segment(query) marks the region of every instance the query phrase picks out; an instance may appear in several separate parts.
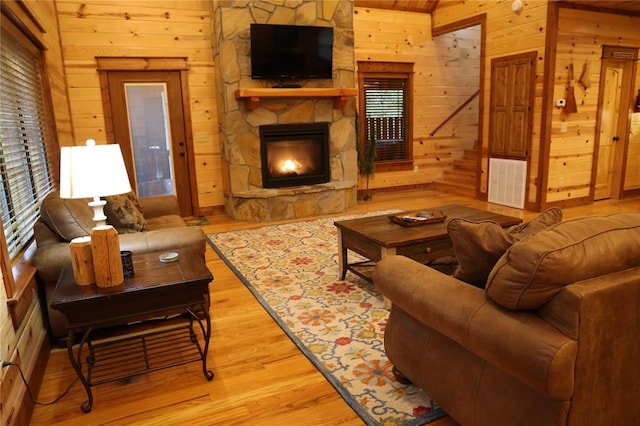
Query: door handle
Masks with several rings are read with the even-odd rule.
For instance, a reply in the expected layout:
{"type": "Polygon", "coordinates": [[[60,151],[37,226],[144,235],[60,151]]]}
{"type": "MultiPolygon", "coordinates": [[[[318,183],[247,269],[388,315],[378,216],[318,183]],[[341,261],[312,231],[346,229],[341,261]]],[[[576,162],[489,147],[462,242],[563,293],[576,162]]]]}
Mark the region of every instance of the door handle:
{"type": "Polygon", "coordinates": [[[613,142],[615,142],[619,141],[619,137],[618,136],[614,136],[613,138],[613,142]]]}
{"type": "Polygon", "coordinates": [[[184,151],[180,151],[182,152],[179,152],[179,154],[181,157],[185,157],[185,155],[186,155],[184,151]]]}

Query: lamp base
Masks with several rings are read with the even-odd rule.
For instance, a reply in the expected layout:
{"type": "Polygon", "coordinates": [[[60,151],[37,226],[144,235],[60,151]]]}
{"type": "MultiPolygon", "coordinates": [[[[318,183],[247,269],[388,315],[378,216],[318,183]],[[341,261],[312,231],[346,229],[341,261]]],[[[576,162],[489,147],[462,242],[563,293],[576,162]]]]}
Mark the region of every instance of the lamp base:
{"type": "Polygon", "coordinates": [[[95,277],[92,252],[91,239],[88,235],[84,237],[78,237],[72,240],[69,245],[74,276],[76,284],[81,286],[95,283],[95,277]]]}
{"type": "Polygon", "coordinates": [[[91,239],[93,263],[96,283],[98,287],[114,287],[124,283],[124,277],[120,252],[118,234],[114,227],[110,225],[95,226],[91,232],[91,239]]]}

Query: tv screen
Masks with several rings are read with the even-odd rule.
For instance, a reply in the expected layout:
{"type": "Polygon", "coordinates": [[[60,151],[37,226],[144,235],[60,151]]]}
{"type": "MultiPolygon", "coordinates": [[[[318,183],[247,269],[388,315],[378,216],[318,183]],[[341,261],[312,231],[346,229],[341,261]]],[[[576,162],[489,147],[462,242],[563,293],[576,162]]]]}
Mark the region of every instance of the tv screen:
{"type": "Polygon", "coordinates": [[[302,79],[332,79],[332,71],[333,27],[262,24],[251,24],[251,69],[252,79],[278,80],[278,81],[302,79]]]}

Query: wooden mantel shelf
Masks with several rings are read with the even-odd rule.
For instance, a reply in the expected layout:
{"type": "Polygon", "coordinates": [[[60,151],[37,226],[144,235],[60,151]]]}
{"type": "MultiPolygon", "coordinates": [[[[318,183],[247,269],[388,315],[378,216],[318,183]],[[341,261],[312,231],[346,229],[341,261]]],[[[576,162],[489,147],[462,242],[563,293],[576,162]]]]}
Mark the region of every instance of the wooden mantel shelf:
{"type": "Polygon", "coordinates": [[[257,108],[261,98],[316,98],[329,97],[333,98],[335,109],[343,108],[349,97],[357,96],[357,89],[323,88],[246,88],[236,90],[235,98],[240,99],[245,99],[247,109],[252,110],[257,108]]]}

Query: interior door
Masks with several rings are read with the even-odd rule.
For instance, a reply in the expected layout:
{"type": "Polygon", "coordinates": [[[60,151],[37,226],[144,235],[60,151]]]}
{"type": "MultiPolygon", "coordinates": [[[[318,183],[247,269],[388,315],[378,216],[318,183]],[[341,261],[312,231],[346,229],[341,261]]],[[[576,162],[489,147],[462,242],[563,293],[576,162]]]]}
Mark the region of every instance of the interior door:
{"type": "Polygon", "coordinates": [[[605,47],[603,57],[600,84],[599,107],[596,159],[596,166],[594,188],[594,200],[620,197],[622,192],[623,180],[624,157],[628,140],[628,112],[630,104],[630,94],[632,83],[631,78],[634,55],[622,48],[613,48],[605,47]],[[628,58],[620,52],[631,55],[628,58]]]}
{"type": "Polygon", "coordinates": [[[597,160],[597,166],[594,199],[596,200],[610,198],[613,179],[616,168],[614,162],[615,152],[619,139],[617,128],[620,111],[620,94],[622,83],[622,77],[623,71],[622,67],[616,66],[607,66],[604,71],[605,77],[605,83],[602,94],[601,121],[597,160]]]}
{"type": "Polygon", "coordinates": [[[489,152],[490,156],[506,157],[511,159],[526,160],[531,138],[532,113],[531,102],[533,96],[536,52],[525,54],[493,59],[491,66],[491,87],[489,145],[489,152]]]}
{"type": "Polygon", "coordinates": [[[177,196],[182,216],[191,216],[193,212],[190,185],[188,155],[182,92],[179,72],[171,71],[108,71],[107,76],[115,142],[121,145],[125,161],[132,185],[140,197],[145,197],[172,194],[177,196]]]}

